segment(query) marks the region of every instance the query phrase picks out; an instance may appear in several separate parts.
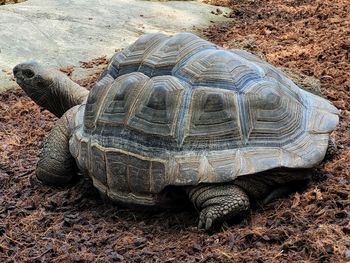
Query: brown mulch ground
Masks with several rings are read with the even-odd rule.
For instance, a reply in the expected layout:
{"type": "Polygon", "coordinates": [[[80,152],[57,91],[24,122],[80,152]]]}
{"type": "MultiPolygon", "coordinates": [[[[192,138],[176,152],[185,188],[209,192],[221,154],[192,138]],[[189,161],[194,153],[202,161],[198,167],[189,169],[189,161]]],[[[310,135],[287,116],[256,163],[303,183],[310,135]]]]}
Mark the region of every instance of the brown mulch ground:
{"type": "MultiPolygon", "coordinates": [[[[46,135],[56,120],[50,113],[41,110],[20,90],[10,91],[0,95],[0,262],[104,262],[108,261],[137,262],[350,262],[350,127],[349,97],[350,81],[350,6],[347,0],[318,0],[308,1],[262,0],[258,1],[233,1],[238,4],[231,4],[233,22],[205,30],[205,35],[215,43],[227,47],[241,43],[243,48],[262,52],[272,64],[295,68],[306,74],[320,79],[323,94],[341,110],[340,124],[334,135],[339,145],[339,151],[332,161],[327,162],[316,170],[314,180],[306,191],[298,193],[253,212],[247,219],[236,225],[224,226],[220,232],[211,235],[195,230],[196,215],[194,211],[153,213],[141,213],[103,203],[87,180],[69,189],[54,189],[38,184],[33,176],[39,150],[46,135]]],[[[88,86],[96,80],[96,75],[81,81],[82,85],[88,86]]],[[[102,62],[101,58],[83,65],[89,67],[102,62]]],[[[217,0],[218,4],[229,2],[217,0]]],[[[71,69],[62,69],[68,74],[71,69]]]]}

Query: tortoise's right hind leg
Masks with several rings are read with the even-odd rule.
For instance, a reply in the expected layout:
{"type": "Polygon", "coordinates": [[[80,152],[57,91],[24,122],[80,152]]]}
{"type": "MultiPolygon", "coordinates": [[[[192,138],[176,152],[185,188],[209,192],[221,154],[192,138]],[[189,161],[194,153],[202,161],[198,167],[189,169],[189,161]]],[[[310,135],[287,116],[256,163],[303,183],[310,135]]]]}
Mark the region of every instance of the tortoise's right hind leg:
{"type": "Polygon", "coordinates": [[[234,218],[243,215],[249,210],[250,204],[249,199],[245,191],[238,186],[231,184],[203,184],[205,185],[200,185],[188,190],[188,194],[191,201],[199,212],[199,220],[198,229],[205,228],[205,230],[210,230],[213,226],[234,218]]]}
{"type": "Polygon", "coordinates": [[[324,160],[327,161],[331,160],[336,154],[337,150],[337,145],[335,139],[334,139],[330,137],[328,141],[328,146],[325,156],[324,160]]]}
{"type": "Polygon", "coordinates": [[[39,156],[39,161],[36,170],[36,175],[39,180],[45,184],[52,186],[63,186],[67,185],[73,181],[73,179],[77,178],[77,165],[69,150],[69,139],[71,135],[71,130],[69,126],[69,120],[73,118],[74,113],[77,109],[77,106],[68,111],[60,118],[51,131],[45,142],[42,150],[39,156]]]}

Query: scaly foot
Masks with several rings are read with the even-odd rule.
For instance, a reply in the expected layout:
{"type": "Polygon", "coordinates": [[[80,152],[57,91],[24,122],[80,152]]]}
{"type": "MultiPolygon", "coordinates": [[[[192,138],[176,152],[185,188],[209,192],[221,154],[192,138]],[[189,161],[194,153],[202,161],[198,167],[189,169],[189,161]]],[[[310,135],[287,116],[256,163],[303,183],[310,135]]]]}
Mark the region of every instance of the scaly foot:
{"type": "Polygon", "coordinates": [[[199,218],[199,222],[198,227],[199,229],[203,228],[207,230],[211,229],[214,225],[224,222],[226,220],[233,218],[242,214],[248,210],[250,206],[249,199],[245,192],[239,187],[235,185],[202,185],[194,188],[189,191],[189,195],[190,199],[194,205],[200,213],[199,218]]]}

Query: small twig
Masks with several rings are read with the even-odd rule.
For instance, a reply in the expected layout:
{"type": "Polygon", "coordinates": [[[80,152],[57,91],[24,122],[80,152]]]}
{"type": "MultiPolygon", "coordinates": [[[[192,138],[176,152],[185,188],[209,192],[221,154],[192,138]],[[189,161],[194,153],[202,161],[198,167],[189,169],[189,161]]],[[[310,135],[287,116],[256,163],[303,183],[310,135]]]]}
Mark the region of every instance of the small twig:
{"type": "Polygon", "coordinates": [[[24,246],[24,244],[18,241],[13,239],[7,235],[5,234],[4,233],[4,237],[8,239],[13,242],[22,246],[24,246]]]}
{"type": "Polygon", "coordinates": [[[35,257],[29,259],[32,260],[39,259],[40,258],[51,251],[52,251],[52,248],[48,249],[39,255],[35,257]]]}

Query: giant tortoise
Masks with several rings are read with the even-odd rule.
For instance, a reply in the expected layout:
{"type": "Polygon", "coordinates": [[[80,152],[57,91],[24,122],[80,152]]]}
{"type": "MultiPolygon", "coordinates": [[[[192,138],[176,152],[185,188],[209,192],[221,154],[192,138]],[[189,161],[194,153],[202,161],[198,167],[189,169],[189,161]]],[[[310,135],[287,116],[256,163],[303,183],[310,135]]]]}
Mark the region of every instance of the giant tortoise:
{"type": "Polygon", "coordinates": [[[146,207],[164,207],[175,203],[173,191],[186,196],[199,212],[199,228],[211,229],[213,225],[244,214],[256,202],[264,203],[287,192],[295,182],[305,181],[310,178],[310,169],[321,162],[326,154],[331,133],[338,123],[338,111],[328,100],[301,89],[280,70],[245,51],[236,49],[226,50],[190,33],[180,33],[170,36],[159,33],[142,35],[137,41],[113,56],[108,66],[90,92],[72,81],[62,73],[32,62],[17,65],[13,71],[17,82],[34,101],[60,118],[45,141],[36,170],[36,176],[43,183],[54,186],[65,186],[76,178],[78,170],[92,178],[93,184],[102,195],[117,203],[146,207]]]}

